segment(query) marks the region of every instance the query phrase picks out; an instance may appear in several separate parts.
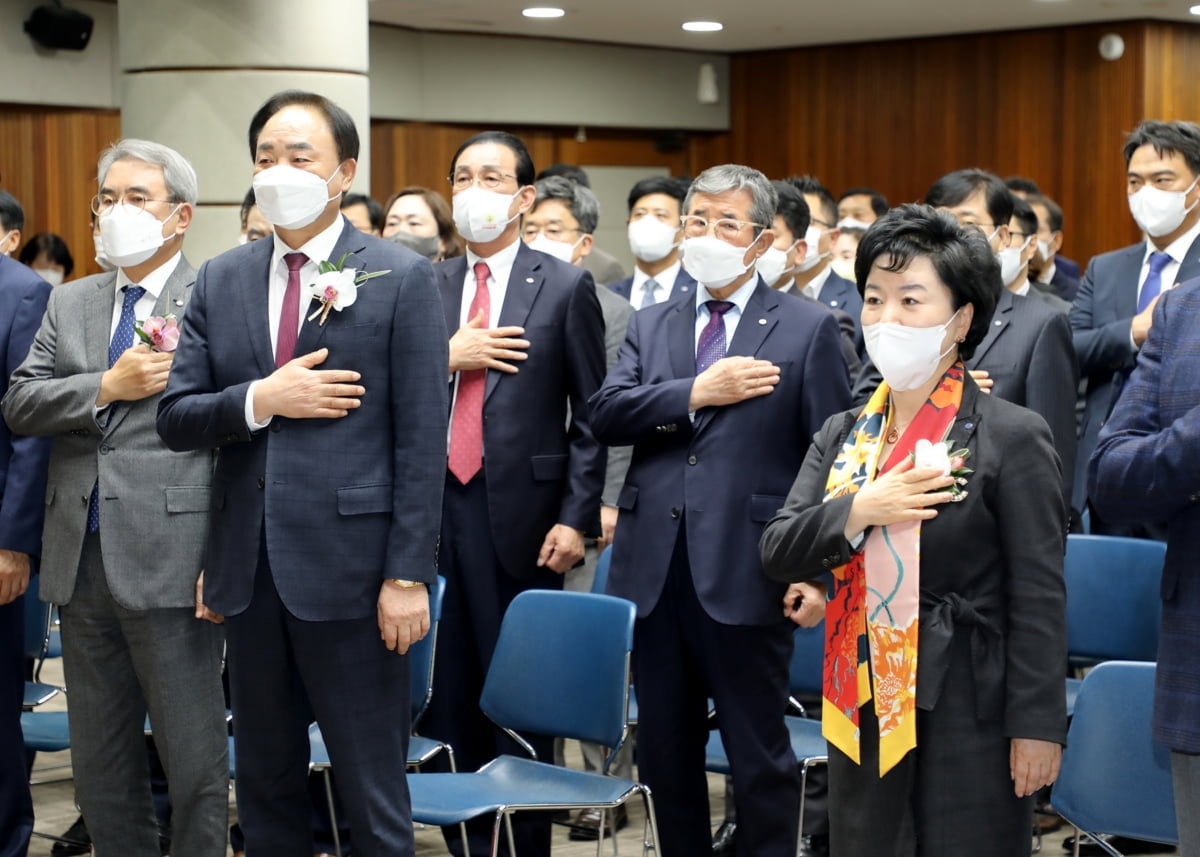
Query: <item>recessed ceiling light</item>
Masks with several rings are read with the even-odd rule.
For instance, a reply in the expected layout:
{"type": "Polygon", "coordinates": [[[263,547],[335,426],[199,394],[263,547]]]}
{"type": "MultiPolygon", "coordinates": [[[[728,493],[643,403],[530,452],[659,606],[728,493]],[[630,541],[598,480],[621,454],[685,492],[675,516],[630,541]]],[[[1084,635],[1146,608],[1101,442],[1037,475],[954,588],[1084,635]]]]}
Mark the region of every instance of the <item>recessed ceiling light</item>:
{"type": "Polygon", "coordinates": [[[682,29],[691,32],[716,32],[723,30],[723,24],[715,21],[690,21],[682,24],[682,29]]]}
{"type": "Polygon", "coordinates": [[[565,16],[565,10],[554,7],[531,7],[523,10],[522,13],[525,17],[536,18],[557,18],[565,16]]]}
{"type": "Polygon", "coordinates": [[[1200,5],[1192,5],[1189,10],[1190,14],[1200,16],[1200,5]]]}

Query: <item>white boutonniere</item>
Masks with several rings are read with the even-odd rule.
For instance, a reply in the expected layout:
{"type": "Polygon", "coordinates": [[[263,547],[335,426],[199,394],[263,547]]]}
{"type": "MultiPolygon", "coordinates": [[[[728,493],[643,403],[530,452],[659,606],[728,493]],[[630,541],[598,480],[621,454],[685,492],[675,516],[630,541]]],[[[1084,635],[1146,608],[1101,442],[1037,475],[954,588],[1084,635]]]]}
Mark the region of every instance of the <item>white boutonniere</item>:
{"type": "Polygon", "coordinates": [[[318,308],[308,316],[309,322],[319,316],[319,325],[323,326],[331,310],[341,311],[356,302],[358,286],[370,279],[390,273],[390,269],[372,272],[359,271],[344,268],[345,261],[352,254],[346,253],[336,264],[327,260],[319,262],[319,273],[316,281],[305,287],[310,299],[320,302],[318,308]]]}
{"type": "Polygon", "coordinates": [[[967,475],[974,471],[965,467],[965,462],[971,451],[965,448],[951,451],[953,441],[949,440],[933,443],[925,439],[919,439],[916,444],[913,452],[914,466],[920,468],[935,468],[941,471],[943,475],[951,475],[956,479],[949,489],[953,495],[951,502],[960,502],[966,498],[967,494],[965,487],[967,483],[967,475]]]}

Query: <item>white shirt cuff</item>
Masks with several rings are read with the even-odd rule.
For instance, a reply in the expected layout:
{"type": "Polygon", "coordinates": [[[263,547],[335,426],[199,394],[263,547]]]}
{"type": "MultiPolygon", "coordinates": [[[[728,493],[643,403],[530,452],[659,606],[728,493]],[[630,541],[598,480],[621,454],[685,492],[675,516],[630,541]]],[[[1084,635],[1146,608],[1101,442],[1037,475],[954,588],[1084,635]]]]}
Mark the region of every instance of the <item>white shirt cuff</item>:
{"type": "Polygon", "coordinates": [[[267,427],[271,421],[271,417],[268,417],[264,422],[260,423],[256,422],[254,418],[255,413],[254,404],[255,387],[260,382],[256,381],[251,383],[247,390],[244,408],[244,415],[247,426],[252,432],[261,430],[267,427]]]}

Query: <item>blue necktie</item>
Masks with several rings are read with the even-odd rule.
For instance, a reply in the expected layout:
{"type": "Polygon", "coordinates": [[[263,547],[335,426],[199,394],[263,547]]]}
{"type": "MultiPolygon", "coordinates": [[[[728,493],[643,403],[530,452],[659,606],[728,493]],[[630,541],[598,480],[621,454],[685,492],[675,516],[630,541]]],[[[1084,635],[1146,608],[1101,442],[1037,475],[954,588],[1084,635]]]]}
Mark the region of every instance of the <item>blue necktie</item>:
{"type": "Polygon", "coordinates": [[[700,374],[716,362],[726,356],[726,339],[723,315],[735,306],[731,301],[710,300],[705,304],[710,313],[709,320],[702,330],[697,344],[696,363],[696,375],[700,374]]]}
{"type": "Polygon", "coordinates": [[[1171,260],[1171,256],[1164,252],[1154,251],[1149,258],[1149,270],[1140,292],[1137,305],[1137,313],[1143,312],[1153,299],[1161,294],[1163,285],[1161,274],[1165,267],[1171,260]]]}
{"type": "MultiPolygon", "coordinates": [[[[134,308],[139,299],[145,294],[145,289],[139,286],[125,285],[121,313],[110,343],[108,354],[108,364],[110,369],[124,352],[130,348],[133,342],[135,318],[134,308]]],[[[87,532],[99,532],[98,480],[94,485],[89,501],[87,520],[87,532]]]]}

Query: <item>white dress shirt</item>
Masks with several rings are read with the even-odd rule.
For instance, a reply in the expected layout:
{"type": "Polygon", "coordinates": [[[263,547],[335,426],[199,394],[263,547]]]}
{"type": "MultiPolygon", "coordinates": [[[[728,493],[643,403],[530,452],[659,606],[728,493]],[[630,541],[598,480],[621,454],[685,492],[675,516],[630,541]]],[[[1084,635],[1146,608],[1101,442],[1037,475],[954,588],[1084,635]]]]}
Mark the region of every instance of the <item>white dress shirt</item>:
{"type": "MultiPolygon", "coordinates": [[[[1192,245],[1200,235],[1200,220],[1193,227],[1162,250],[1171,257],[1161,271],[1161,294],[1173,288],[1183,260],[1192,245]]],[[[1138,279],[1138,298],[1140,302],[1142,289],[1149,274],[1149,260],[1151,255],[1159,249],[1149,240],[1145,240],[1143,260],[1138,279]]],[[[1133,339],[1132,328],[1130,334],[1130,345],[1134,352],[1141,350],[1133,339]]]]}
{"type": "Polygon", "coordinates": [[[640,267],[635,266],[631,285],[630,298],[631,303],[638,309],[643,309],[645,297],[644,286],[648,279],[652,279],[658,284],[659,288],[655,290],[656,303],[662,303],[671,297],[676,279],[681,269],[681,261],[676,262],[653,277],[644,272],[640,267]]]}
{"type": "Polygon", "coordinates": [[[819,300],[821,291],[833,270],[831,265],[827,264],[810,282],[803,287],[804,294],[815,300],[819,300]]]}
{"type": "MultiPolygon", "coordinates": [[[[124,269],[117,269],[116,288],[110,326],[110,342],[120,320],[124,299],[123,287],[131,284],[142,287],[146,291],[134,306],[134,315],[139,322],[143,322],[152,315],[156,304],[169,278],[174,272],[182,256],[182,252],[177,252],[174,256],[135,283],[129,278],[124,269]]],[[[134,345],[138,344],[141,340],[135,336],[134,345]]],[[[175,313],[178,317],[182,313],[175,313]]]]}

